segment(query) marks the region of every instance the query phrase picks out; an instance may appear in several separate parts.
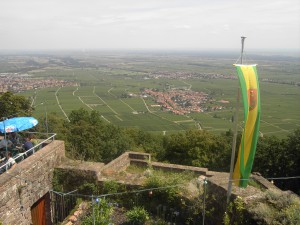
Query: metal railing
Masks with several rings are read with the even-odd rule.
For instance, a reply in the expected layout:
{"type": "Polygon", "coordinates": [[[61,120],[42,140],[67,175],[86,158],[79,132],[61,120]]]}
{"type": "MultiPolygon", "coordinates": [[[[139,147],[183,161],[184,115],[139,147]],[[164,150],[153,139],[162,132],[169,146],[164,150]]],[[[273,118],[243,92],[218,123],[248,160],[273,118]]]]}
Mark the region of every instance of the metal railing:
{"type": "MultiPolygon", "coordinates": [[[[46,145],[55,140],[56,133],[49,133],[51,134],[32,132],[27,132],[30,133],[34,134],[45,135],[46,137],[46,139],[40,142],[39,143],[28,150],[24,152],[16,154],[16,155],[12,157],[15,161],[17,163],[18,163],[29,157],[42,148],[46,145]]],[[[4,164],[0,166],[0,174],[1,174],[10,169],[13,165],[9,162],[5,162],[4,164]]],[[[37,139],[40,140],[42,139],[37,139]]]]}
{"type": "Polygon", "coordinates": [[[77,194],[77,190],[72,191],[68,193],[61,193],[51,190],[50,192],[51,206],[51,211],[52,223],[56,225],[56,224],[60,224],[70,213],[74,208],[75,207],[77,202],[77,197],[73,194],[77,194]]]}

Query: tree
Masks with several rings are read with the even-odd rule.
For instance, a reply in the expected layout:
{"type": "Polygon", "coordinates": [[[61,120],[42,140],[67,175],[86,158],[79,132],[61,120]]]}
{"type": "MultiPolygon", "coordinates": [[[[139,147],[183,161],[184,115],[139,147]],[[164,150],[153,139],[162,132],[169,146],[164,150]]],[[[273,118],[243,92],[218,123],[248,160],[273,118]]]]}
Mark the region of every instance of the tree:
{"type": "MultiPolygon", "coordinates": [[[[259,139],[257,147],[256,154],[253,167],[253,171],[257,171],[261,173],[264,177],[289,177],[298,176],[300,173],[299,165],[300,161],[300,130],[298,129],[290,135],[285,139],[280,139],[274,136],[261,138],[259,139]]],[[[287,180],[274,180],[275,184],[282,189],[287,190],[287,189],[292,190],[299,194],[300,192],[300,183],[299,179],[289,179],[287,180]]]]}
{"type": "Polygon", "coordinates": [[[230,164],[230,144],[225,137],[221,136],[217,136],[213,134],[206,131],[200,130],[189,130],[184,133],[173,134],[165,138],[164,142],[164,146],[166,151],[165,159],[170,161],[172,163],[189,165],[193,166],[213,168],[217,170],[221,170],[228,167],[225,166],[230,164]]]}
{"type": "Polygon", "coordinates": [[[80,108],[82,109],[72,111],[69,116],[70,120],[70,123],[65,124],[66,128],[64,132],[66,144],[66,148],[69,153],[72,153],[73,157],[78,158],[78,157],[83,160],[99,161],[107,163],[117,157],[130,148],[131,141],[128,141],[128,137],[127,137],[122,129],[114,125],[105,123],[101,118],[101,116],[98,111],[93,111],[90,113],[84,109],[80,108]]]}
{"type": "Polygon", "coordinates": [[[189,165],[189,159],[187,159],[187,149],[188,141],[186,135],[183,133],[178,133],[174,134],[169,135],[171,136],[166,136],[164,139],[165,156],[165,160],[167,160],[172,163],[178,164],[182,164],[189,165]]]}
{"type": "Polygon", "coordinates": [[[10,92],[6,92],[0,95],[0,117],[6,117],[8,118],[18,116],[27,116],[31,115],[32,111],[32,107],[30,105],[30,101],[23,96],[15,95],[10,92]]]}
{"type": "Polygon", "coordinates": [[[56,138],[61,140],[65,140],[64,134],[66,133],[67,126],[66,124],[68,123],[64,117],[59,114],[55,112],[52,112],[46,115],[48,116],[44,115],[37,118],[39,122],[39,123],[34,129],[38,132],[42,133],[46,133],[48,130],[48,133],[55,133],[57,134],[56,138]]]}
{"type": "Polygon", "coordinates": [[[132,150],[135,151],[140,151],[150,153],[152,157],[158,160],[163,160],[164,158],[165,151],[163,147],[163,137],[162,135],[154,134],[140,130],[141,129],[131,128],[127,128],[123,130],[126,136],[128,141],[131,141],[132,150]]]}
{"type": "MultiPolygon", "coordinates": [[[[300,166],[299,168],[300,162],[300,129],[296,129],[292,134],[288,136],[286,143],[287,143],[288,156],[289,160],[286,164],[286,169],[288,177],[289,176],[299,176],[300,172],[300,166]]],[[[294,190],[299,196],[300,194],[300,179],[291,179],[293,180],[288,180],[285,184],[289,189],[294,190]]]]}

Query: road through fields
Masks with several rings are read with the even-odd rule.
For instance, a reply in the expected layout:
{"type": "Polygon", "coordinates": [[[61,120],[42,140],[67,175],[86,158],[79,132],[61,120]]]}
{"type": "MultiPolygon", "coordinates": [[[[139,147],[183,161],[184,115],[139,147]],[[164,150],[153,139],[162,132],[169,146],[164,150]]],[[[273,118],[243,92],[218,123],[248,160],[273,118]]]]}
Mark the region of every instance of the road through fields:
{"type": "Polygon", "coordinates": [[[67,121],[70,122],[70,121],[67,115],[63,109],[59,101],[58,97],[58,93],[61,88],[60,86],[55,93],[55,95],[57,103],[65,117],[66,117],[67,121]]]}

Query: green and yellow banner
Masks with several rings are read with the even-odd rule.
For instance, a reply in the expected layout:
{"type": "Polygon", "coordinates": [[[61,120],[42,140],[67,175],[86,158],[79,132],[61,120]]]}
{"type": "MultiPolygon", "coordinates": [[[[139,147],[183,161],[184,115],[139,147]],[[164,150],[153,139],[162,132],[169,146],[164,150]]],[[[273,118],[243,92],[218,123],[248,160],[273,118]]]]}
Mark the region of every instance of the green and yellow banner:
{"type": "Polygon", "coordinates": [[[241,187],[246,187],[248,182],[249,177],[251,172],[256,150],[256,147],[259,135],[260,117],[260,94],[258,78],[256,67],[256,65],[235,65],[238,74],[241,90],[244,108],[244,128],[238,154],[238,156],[233,175],[233,179],[235,184],[241,187]]]}

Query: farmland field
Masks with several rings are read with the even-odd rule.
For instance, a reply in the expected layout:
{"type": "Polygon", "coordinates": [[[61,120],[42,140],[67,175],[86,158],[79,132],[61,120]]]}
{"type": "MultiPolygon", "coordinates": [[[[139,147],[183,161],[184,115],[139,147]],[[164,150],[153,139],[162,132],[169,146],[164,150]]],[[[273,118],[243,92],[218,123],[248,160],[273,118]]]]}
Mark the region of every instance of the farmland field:
{"type": "MultiPolygon", "coordinates": [[[[79,54],[64,56],[50,56],[61,63],[41,65],[37,68],[27,69],[27,73],[36,79],[44,79],[48,78],[68,80],[76,82],[77,86],[54,87],[33,90],[19,93],[31,98],[35,107],[35,116],[39,116],[45,113],[56,112],[67,119],[67,115],[73,110],[83,108],[89,111],[97,110],[107,122],[123,127],[135,127],[147,131],[159,133],[165,132],[170,133],[186,130],[192,128],[205,129],[215,133],[225,132],[233,127],[232,118],[235,112],[238,86],[235,69],[232,65],[235,61],[234,56],[229,55],[181,54],[174,54],[126,53],[120,54],[114,53],[108,54],[95,52],[83,55],[79,54]],[[176,89],[207,93],[212,100],[204,104],[209,108],[216,105],[222,105],[222,110],[206,110],[202,112],[193,112],[183,115],[176,115],[167,110],[163,110],[151,96],[143,96],[142,89],[153,89],[163,92],[176,89]],[[228,101],[225,103],[217,103],[221,100],[228,101]],[[72,63],[67,63],[71,57],[72,63]]],[[[285,136],[300,127],[300,80],[299,71],[300,67],[299,58],[287,57],[265,57],[259,56],[257,60],[261,91],[261,134],[268,135],[285,136]]],[[[239,107],[239,130],[243,129],[243,106],[240,100],[239,107]]],[[[13,67],[6,63],[6,72],[13,71],[13,67]]],[[[24,61],[28,60],[32,56],[23,56],[24,61]]],[[[26,69],[26,62],[23,66],[20,71],[26,69]]],[[[45,57],[41,55],[35,57],[45,57]]]]}

